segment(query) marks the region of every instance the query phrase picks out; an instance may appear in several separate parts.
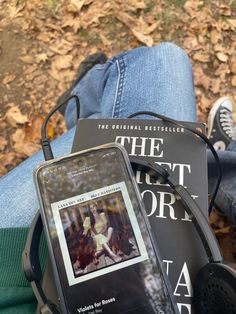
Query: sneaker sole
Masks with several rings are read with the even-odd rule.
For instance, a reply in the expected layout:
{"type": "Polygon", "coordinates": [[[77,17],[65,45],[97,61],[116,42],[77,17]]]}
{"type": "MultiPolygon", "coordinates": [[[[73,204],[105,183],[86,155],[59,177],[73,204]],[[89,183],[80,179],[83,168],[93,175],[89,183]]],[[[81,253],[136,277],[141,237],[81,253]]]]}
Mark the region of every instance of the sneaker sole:
{"type": "MultiPolygon", "coordinates": [[[[232,104],[232,101],[230,97],[226,96],[219,98],[213,105],[209,113],[208,120],[208,131],[207,136],[209,139],[211,132],[212,134],[213,123],[216,113],[220,106],[224,101],[229,100],[232,104]]],[[[231,110],[232,112],[232,107],[231,110]]]]}

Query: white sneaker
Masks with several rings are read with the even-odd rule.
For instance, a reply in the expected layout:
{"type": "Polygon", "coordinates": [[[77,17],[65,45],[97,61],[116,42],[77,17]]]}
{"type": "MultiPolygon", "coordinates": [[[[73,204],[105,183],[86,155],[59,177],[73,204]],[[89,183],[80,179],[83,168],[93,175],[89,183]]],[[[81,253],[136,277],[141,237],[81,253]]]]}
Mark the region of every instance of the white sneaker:
{"type": "Polygon", "coordinates": [[[236,130],[233,125],[232,114],[233,105],[232,101],[230,97],[225,96],[218,99],[213,105],[210,111],[208,118],[208,137],[210,141],[213,145],[216,150],[225,150],[230,142],[236,140],[236,130]]]}

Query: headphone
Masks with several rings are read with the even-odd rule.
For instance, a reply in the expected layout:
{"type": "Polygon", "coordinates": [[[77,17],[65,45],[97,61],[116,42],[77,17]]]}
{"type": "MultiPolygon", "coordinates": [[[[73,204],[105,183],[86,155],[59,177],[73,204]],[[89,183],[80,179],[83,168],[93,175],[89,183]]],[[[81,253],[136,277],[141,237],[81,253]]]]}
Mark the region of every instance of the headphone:
{"type": "MultiPolygon", "coordinates": [[[[216,239],[210,227],[208,222],[198,205],[192,198],[188,191],[181,185],[177,183],[163,167],[155,163],[129,158],[133,169],[144,171],[161,183],[169,185],[176,197],[181,203],[187,212],[193,222],[202,242],[208,258],[209,262],[201,268],[196,277],[193,284],[193,306],[196,314],[202,314],[206,313],[211,314],[236,314],[236,269],[235,265],[230,265],[224,262],[216,239]]],[[[50,268],[46,271],[49,278],[44,277],[44,280],[48,279],[44,289],[42,286],[42,272],[39,260],[39,254],[38,250],[43,227],[41,217],[38,211],[31,225],[27,238],[26,244],[22,256],[24,273],[27,279],[31,284],[34,293],[38,303],[38,312],[42,314],[55,314],[60,313],[57,304],[57,296],[53,279],[51,275],[50,263],[46,266],[50,268]]],[[[199,135],[207,143],[213,154],[219,167],[219,178],[212,198],[214,200],[220,183],[221,175],[221,171],[218,156],[213,147],[202,133],[188,127],[175,120],[150,112],[142,111],[129,116],[129,118],[142,114],[148,114],[166,121],[173,123],[199,135]]],[[[57,111],[64,103],[54,108],[46,117],[42,127],[42,143],[45,159],[52,159],[53,157],[49,141],[46,136],[46,126],[47,122],[53,113],[57,111]]],[[[71,98],[75,98],[78,110],[79,112],[79,100],[77,96],[73,94],[66,102],[71,98]]],[[[210,209],[213,205],[213,202],[211,202],[210,209]]]]}
{"type": "Polygon", "coordinates": [[[185,188],[174,180],[165,169],[158,165],[144,162],[135,163],[131,160],[132,167],[136,170],[141,170],[147,172],[161,183],[168,184],[171,188],[176,197],[181,203],[189,215],[195,226],[203,244],[205,250],[208,257],[209,263],[202,267],[196,277],[193,286],[193,306],[196,314],[208,313],[209,314],[230,314],[236,313],[236,265],[230,265],[224,262],[216,239],[211,229],[207,220],[199,207],[185,188]]]}
{"type": "MultiPolygon", "coordinates": [[[[183,186],[178,184],[169,174],[164,168],[159,165],[142,161],[130,159],[133,170],[140,170],[146,172],[161,183],[169,185],[176,197],[183,205],[193,222],[201,239],[208,257],[209,263],[202,267],[196,277],[193,287],[193,306],[197,314],[206,313],[213,314],[222,313],[227,314],[232,313],[236,313],[236,270],[224,263],[217,241],[209,225],[207,220],[200,209],[187,190],[183,186]]],[[[43,227],[41,217],[38,211],[35,217],[29,231],[23,255],[23,266],[26,277],[30,282],[39,306],[39,313],[46,314],[54,314],[59,313],[57,305],[51,302],[43,290],[41,282],[42,274],[39,258],[38,251],[40,239],[43,227]]],[[[55,303],[55,290],[53,299],[55,303]]]]}

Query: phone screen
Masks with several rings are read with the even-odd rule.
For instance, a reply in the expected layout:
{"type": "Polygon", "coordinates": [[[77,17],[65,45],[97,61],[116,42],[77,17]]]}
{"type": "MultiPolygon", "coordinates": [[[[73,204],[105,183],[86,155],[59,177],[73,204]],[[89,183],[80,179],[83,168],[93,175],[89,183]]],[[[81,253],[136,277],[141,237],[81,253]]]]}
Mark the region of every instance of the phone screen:
{"type": "Polygon", "coordinates": [[[142,206],[124,154],[121,149],[115,146],[109,146],[73,155],[45,164],[38,169],[35,176],[39,196],[43,210],[42,214],[48,237],[49,250],[52,258],[57,285],[61,301],[62,312],[77,313],[91,314],[100,313],[104,314],[127,313],[177,313],[170,295],[169,286],[153,246],[142,206]]]}

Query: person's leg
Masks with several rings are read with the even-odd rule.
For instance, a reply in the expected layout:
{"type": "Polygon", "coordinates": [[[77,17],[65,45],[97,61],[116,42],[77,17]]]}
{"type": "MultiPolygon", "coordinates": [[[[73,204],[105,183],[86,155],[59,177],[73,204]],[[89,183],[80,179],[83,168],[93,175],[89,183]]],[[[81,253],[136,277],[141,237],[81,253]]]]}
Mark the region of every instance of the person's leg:
{"type": "Polygon", "coordinates": [[[111,227],[109,227],[107,233],[107,242],[109,243],[111,239],[113,232],[113,228],[111,227]]]}
{"type": "MultiPolygon", "coordinates": [[[[218,151],[218,155],[221,163],[222,169],[223,174],[222,179],[216,199],[215,203],[216,207],[226,215],[232,224],[236,225],[236,179],[235,181],[236,175],[236,143],[234,140],[228,147],[226,151],[218,151]]],[[[214,159],[211,153],[208,151],[208,166],[209,188],[210,193],[215,185],[218,173],[217,167],[214,159]]]]}
{"type": "Polygon", "coordinates": [[[109,255],[111,259],[115,262],[119,262],[122,261],[122,258],[114,253],[111,249],[107,244],[104,244],[103,246],[105,250],[109,255]]]}
{"type": "MultiPolygon", "coordinates": [[[[125,117],[134,112],[141,110],[149,110],[181,120],[195,121],[196,116],[193,79],[191,66],[188,58],[184,51],[173,44],[165,43],[151,48],[143,47],[121,54],[102,65],[97,65],[88,72],[78,84],[73,91],[80,97],[81,107],[81,117],[125,117]]],[[[38,208],[38,203],[33,182],[33,171],[37,165],[43,161],[42,153],[39,153],[30,158],[23,163],[0,180],[0,195],[1,213],[0,228],[7,227],[28,226],[38,208]]],[[[54,150],[63,155],[69,153],[71,146],[74,132],[73,128],[71,131],[55,141],[54,150]]],[[[74,104],[72,100],[66,110],[67,124],[70,128],[76,124],[76,114],[73,110],[74,104]]]]}
{"type": "MultiPolygon", "coordinates": [[[[73,92],[80,97],[81,107],[81,117],[87,117],[93,114],[93,117],[126,117],[132,113],[142,110],[147,110],[159,113],[179,120],[192,121],[196,121],[196,112],[192,69],[188,57],[182,49],[171,43],[164,43],[151,48],[145,47],[138,48],[128,52],[123,53],[111,59],[104,65],[97,65],[88,72],[84,78],[75,88],[73,92]]],[[[68,128],[76,124],[76,109],[72,100],[66,110],[66,116],[68,128]]]]}
{"type": "MultiPolygon", "coordinates": [[[[44,161],[43,153],[40,151],[24,161],[10,172],[0,179],[0,214],[1,212],[0,228],[29,226],[39,206],[33,180],[33,172],[36,167],[44,161]]],[[[52,147],[55,158],[70,153],[75,128],[72,128],[62,136],[52,142],[52,147]]]]}
{"type": "MultiPolygon", "coordinates": [[[[208,136],[218,153],[219,158],[221,162],[222,170],[223,174],[222,179],[216,199],[215,204],[218,209],[225,214],[232,223],[236,226],[236,149],[236,129],[233,123],[232,115],[233,105],[232,98],[225,96],[218,99],[213,105],[208,117],[208,136]]],[[[218,172],[216,164],[212,154],[208,151],[208,166],[209,188],[210,193],[214,187],[217,178],[218,172]]]]}

